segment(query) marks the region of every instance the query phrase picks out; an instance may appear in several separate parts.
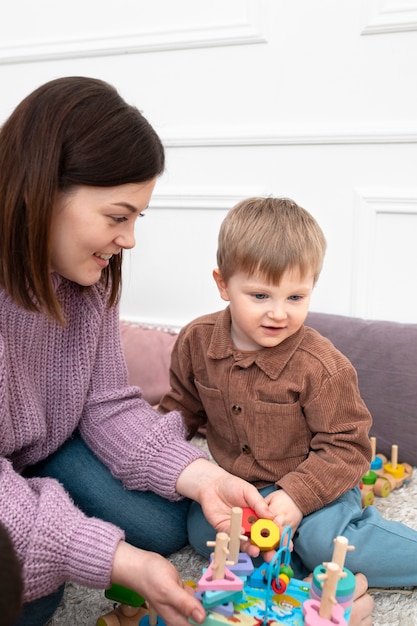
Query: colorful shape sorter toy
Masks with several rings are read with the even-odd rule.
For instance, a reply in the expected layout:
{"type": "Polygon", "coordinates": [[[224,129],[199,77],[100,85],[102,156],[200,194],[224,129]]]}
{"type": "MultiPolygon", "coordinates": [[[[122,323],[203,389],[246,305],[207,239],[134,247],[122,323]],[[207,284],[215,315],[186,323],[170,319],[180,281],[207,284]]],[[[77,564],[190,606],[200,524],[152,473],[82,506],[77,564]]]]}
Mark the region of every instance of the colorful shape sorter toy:
{"type": "MultiPolygon", "coordinates": [[[[290,550],[291,530],[288,526],[283,533],[274,557],[269,564],[265,563],[255,569],[250,558],[244,553],[240,553],[234,563],[228,560],[229,552],[227,547],[230,537],[225,533],[218,533],[215,542],[207,542],[215,547],[209,566],[203,570],[203,574],[197,585],[196,595],[201,601],[207,612],[204,626],[348,626],[355,585],[355,577],[350,571],[343,567],[346,551],[353,549],[344,537],[336,538],[332,562],[319,565],[314,571],[312,584],[295,579],[290,564],[290,550]]],[[[256,525],[252,518],[249,531],[251,542],[256,543],[260,536],[261,549],[270,550],[269,534],[274,544],[276,538],[276,530],[271,527],[270,520],[259,520],[253,537],[251,530],[256,525]]],[[[240,514],[237,507],[233,514],[240,514]]],[[[244,523],[243,528],[247,531],[244,523]]]]}
{"type": "MultiPolygon", "coordinates": [[[[334,540],[335,546],[331,562],[318,565],[314,570],[311,584],[294,578],[290,562],[291,527],[285,528],[281,536],[278,528],[269,520],[258,519],[251,509],[245,510],[235,507],[232,511],[230,534],[217,532],[216,541],[206,543],[214,548],[208,567],[203,569],[202,575],[196,586],[196,595],[206,609],[206,618],[202,626],[348,626],[355,585],[355,576],[344,567],[346,552],[353,549],[344,537],[338,537],[334,540]],[[239,552],[240,540],[248,538],[263,551],[277,549],[272,560],[256,568],[247,553],[239,552]],[[240,535],[242,527],[246,535],[240,535]]],[[[106,593],[106,597],[120,603],[109,613],[98,619],[96,626],[166,626],[162,620],[140,595],[114,584],[106,593]]]]}

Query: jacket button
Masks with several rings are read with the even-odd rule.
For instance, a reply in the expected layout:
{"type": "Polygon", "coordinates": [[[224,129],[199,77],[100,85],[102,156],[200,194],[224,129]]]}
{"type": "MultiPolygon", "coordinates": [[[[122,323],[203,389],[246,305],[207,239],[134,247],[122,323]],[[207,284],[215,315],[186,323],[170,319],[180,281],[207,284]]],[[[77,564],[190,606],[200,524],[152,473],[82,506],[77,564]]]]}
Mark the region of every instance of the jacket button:
{"type": "Polygon", "coordinates": [[[237,415],[241,414],[242,410],[242,408],[238,405],[233,405],[232,408],[233,413],[237,415]]]}
{"type": "Polygon", "coordinates": [[[247,455],[250,455],[251,453],[251,449],[246,443],[242,448],[242,452],[247,455]]]}

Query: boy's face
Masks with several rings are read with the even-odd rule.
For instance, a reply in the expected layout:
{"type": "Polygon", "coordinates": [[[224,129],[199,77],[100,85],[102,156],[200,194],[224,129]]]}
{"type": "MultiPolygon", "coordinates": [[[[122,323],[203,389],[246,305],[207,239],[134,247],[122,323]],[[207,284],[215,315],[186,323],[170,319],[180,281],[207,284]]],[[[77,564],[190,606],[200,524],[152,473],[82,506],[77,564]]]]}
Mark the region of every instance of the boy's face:
{"type": "Polygon", "coordinates": [[[218,270],[214,270],[213,275],[218,287],[222,299],[229,302],[232,320],[231,329],[231,334],[234,345],[241,350],[252,351],[268,347],[275,347],[296,332],[303,324],[307,316],[314,283],[313,274],[302,277],[296,272],[285,272],[279,285],[272,285],[259,275],[248,275],[239,272],[233,275],[226,284],[218,270]]]}

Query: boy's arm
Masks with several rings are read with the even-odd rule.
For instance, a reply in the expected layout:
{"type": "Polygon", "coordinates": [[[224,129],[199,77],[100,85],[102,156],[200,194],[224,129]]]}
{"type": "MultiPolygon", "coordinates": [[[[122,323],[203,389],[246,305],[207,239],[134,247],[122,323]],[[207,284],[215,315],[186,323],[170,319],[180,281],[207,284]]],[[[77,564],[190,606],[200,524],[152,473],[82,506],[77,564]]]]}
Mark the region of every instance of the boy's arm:
{"type": "Polygon", "coordinates": [[[180,411],[188,428],[189,438],[193,437],[200,427],[206,424],[207,418],[196,387],[194,383],[194,373],[191,352],[189,343],[186,338],[184,331],[181,331],[175,344],[171,355],[170,374],[170,391],[165,394],[158,406],[158,410],[162,413],[166,413],[175,410],[180,411]]]}
{"type": "Polygon", "coordinates": [[[354,368],[349,365],[328,378],[318,394],[307,402],[303,408],[307,425],[312,434],[309,455],[296,469],[287,473],[277,482],[277,486],[285,491],[292,499],[304,516],[325,506],[358,484],[363,474],[368,471],[371,458],[371,449],[369,437],[369,431],[372,421],[371,416],[360,395],[357,383],[357,377],[354,368]]]}

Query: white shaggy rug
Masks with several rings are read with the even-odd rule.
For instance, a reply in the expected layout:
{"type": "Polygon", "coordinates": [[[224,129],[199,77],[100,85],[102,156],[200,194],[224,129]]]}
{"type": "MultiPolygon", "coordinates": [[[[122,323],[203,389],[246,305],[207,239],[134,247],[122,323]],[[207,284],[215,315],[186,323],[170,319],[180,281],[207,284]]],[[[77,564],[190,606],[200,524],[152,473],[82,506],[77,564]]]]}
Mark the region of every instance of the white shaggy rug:
{"type": "MultiPolygon", "coordinates": [[[[61,606],[50,623],[50,626],[95,626],[98,618],[112,609],[112,603],[104,597],[104,592],[85,588],[69,583],[66,587],[66,591],[61,606]]],[[[412,592],[402,593],[382,593],[378,592],[374,593],[375,605],[373,617],[373,626],[417,626],[417,590],[412,592]]],[[[417,469],[415,469],[410,485],[392,492],[387,498],[375,498],[375,505],[386,518],[403,522],[417,530],[417,469]]],[[[195,553],[191,547],[187,547],[168,558],[176,566],[184,580],[198,580],[201,575],[202,567],[207,565],[207,561],[195,553]]]]}

